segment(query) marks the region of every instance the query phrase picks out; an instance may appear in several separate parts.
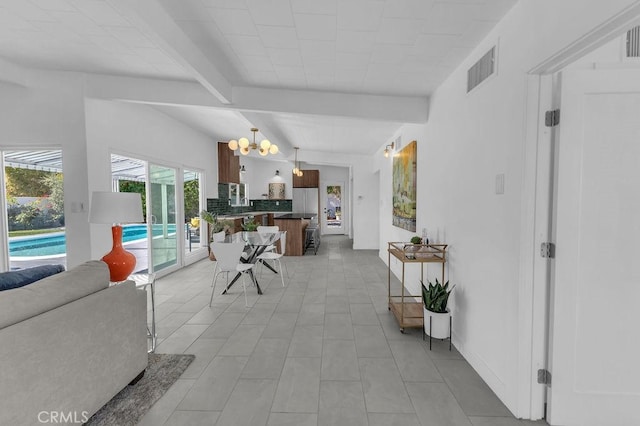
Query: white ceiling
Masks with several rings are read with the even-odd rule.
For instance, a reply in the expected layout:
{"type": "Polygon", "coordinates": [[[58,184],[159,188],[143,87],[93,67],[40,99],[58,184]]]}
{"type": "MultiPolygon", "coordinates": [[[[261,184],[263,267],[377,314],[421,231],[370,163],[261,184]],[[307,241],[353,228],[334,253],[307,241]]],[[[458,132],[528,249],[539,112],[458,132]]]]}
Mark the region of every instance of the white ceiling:
{"type": "MultiPolygon", "coordinates": [[[[403,122],[417,122],[410,110],[417,97],[426,99],[518,0],[135,0],[0,0],[0,58],[22,66],[166,81],[167,93],[175,82],[193,82],[211,101],[202,102],[203,96],[182,96],[156,108],[220,141],[250,135],[249,127],[259,127],[263,136],[280,145],[286,155],[292,155],[292,145],[309,150],[342,153],[372,153],[389,140],[403,122]]],[[[132,93],[130,101],[146,102],[132,93]]]]}

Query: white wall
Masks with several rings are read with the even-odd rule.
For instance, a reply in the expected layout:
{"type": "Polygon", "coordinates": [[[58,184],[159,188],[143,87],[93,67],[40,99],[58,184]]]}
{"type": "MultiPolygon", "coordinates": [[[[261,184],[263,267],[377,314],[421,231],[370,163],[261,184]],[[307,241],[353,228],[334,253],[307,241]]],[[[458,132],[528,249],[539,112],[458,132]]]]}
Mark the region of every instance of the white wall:
{"type": "Polygon", "coordinates": [[[240,156],[240,164],[245,166],[246,172],[240,175],[241,182],[246,183],[248,187],[248,199],[265,199],[262,194],[268,194],[268,183],[275,182],[285,183],[285,199],[292,199],[292,175],[293,163],[286,161],[276,161],[270,160],[260,157],[254,157],[250,154],[246,156],[240,156]],[[278,177],[274,176],[277,169],[280,173],[278,177]]]}
{"type": "MultiPolygon", "coordinates": [[[[111,170],[110,157],[112,153],[122,154],[163,165],[205,172],[205,198],[215,198],[217,194],[217,143],[206,136],[188,127],[153,108],[144,105],[91,99],[86,100],[87,146],[87,163],[89,167],[89,187],[93,190],[111,190],[111,170]]],[[[97,258],[110,249],[111,237],[102,225],[92,225],[92,257],[97,258]]]]}
{"type": "MultiPolygon", "coordinates": [[[[63,159],[65,222],[67,241],[67,267],[72,267],[88,259],[90,250],[88,215],[89,198],[88,194],[84,110],[82,91],[84,77],[80,74],[59,72],[45,72],[23,69],[21,71],[26,87],[9,84],[0,83],[0,149],[62,149],[63,159]]],[[[1,216],[7,214],[2,208],[1,216]]]]}
{"type": "MultiPolygon", "coordinates": [[[[628,0],[616,0],[608,2],[568,0],[562,2],[525,0],[517,4],[479,46],[437,90],[431,100],[429,121],[425,126],[403,126],[398,135],[404,144],[415,138],[418,142],[418,208],[417,229],[427,228],[432,240],[449,244],[448,278],[456,287],[451,303],[454,317],[454,342],[466,358],[512,412],[519,416],[529,417],[531,408],[519,402],[519,352],[522,348],[518,335],[521,250],[521,230],[525,134],[527,115],[527,72],[632,3],[628,0]],[[496,42],[498,46],[497,74],[466,95],[466,70],[496,42]],[[496,174],[505,174],[505,194],[495,194],[496,174]]],[[[382,162],[382,145],[375,160],[380,170],[381,203],[379,207],[381,224],[380,240],[381,258],[386,261],[386,241],[405,241],[413,234],[391,226],[391,161],[382,162]]],[[[418,291],[416,273],[409,277],[411,291],[418,291]]],[[[432,279],[438,270],[430,267],[429,274],[432,279]]]]}

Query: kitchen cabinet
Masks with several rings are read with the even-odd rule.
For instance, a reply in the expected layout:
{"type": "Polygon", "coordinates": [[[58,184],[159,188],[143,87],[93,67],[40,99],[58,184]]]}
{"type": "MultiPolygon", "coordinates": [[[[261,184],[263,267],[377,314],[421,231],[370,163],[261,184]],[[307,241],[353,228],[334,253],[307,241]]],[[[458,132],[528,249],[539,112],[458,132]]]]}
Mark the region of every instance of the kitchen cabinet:
{"type": "Polygon", "coordinates": [[[239,157],[234,155],[234,152],[228,148],[228,143],[222,142],[218,142],[218,183],[240,183],[240,166],[239,157]]]}
{"type": "Polygon", "coordinates": [[[304,176],[300,177],[296,175],[293,175],[293,188],[319,188],[319,170],[302,170],[304,176]]]}

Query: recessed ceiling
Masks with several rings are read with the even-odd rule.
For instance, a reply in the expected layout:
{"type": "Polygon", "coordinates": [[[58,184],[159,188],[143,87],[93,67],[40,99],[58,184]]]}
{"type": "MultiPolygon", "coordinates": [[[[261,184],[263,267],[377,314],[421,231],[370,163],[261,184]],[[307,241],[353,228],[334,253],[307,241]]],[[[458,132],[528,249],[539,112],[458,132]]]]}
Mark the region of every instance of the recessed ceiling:
{"type": "Polygon", "coordinates": [[[392,118],[360,111],[358,106],[378,102],[385,106],[385,96],[400,104],[404,98],[428,97],[518,0],[269,0],[17,0],[1,0],[0,5],[0,58],[25,67],[63,70],[166,81],[167,86],[176,81],[199,83],[203,91],[221,104],[214,109],[186,97],[174,106],[155,107],[217,140],[247,134],[249,126],[259,127],[264,136],[285,147],[299,146],[309,150],[371,154],[390,139],[404,121],[402,112],[392,118]],[[275,89],[269,100],[260,89],[275,89]],[[237,98],[238,89],[244,89],[242,103],[237,98]],[[318,102],[317,96],[331,95],[318,102]]]}

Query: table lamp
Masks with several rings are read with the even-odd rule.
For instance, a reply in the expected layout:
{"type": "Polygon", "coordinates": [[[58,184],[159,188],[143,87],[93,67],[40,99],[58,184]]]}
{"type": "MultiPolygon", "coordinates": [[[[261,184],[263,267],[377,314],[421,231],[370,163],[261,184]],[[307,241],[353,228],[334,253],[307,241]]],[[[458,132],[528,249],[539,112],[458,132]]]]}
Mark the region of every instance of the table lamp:
{"type": "Polygon", "coordinates": [[[128,223],[143,223],[142,204],[140,193],[112,192],[95,191],[92,196],[89,219],[90,223],[112,224],[113,249],[101,259],[108,265],[110,272],[110,281],[115,282],[124,281],[134,270],[136,263],[136,259],[134,255],[123,248],[122,241],[122,228],[119,224],[128,223]]]}

